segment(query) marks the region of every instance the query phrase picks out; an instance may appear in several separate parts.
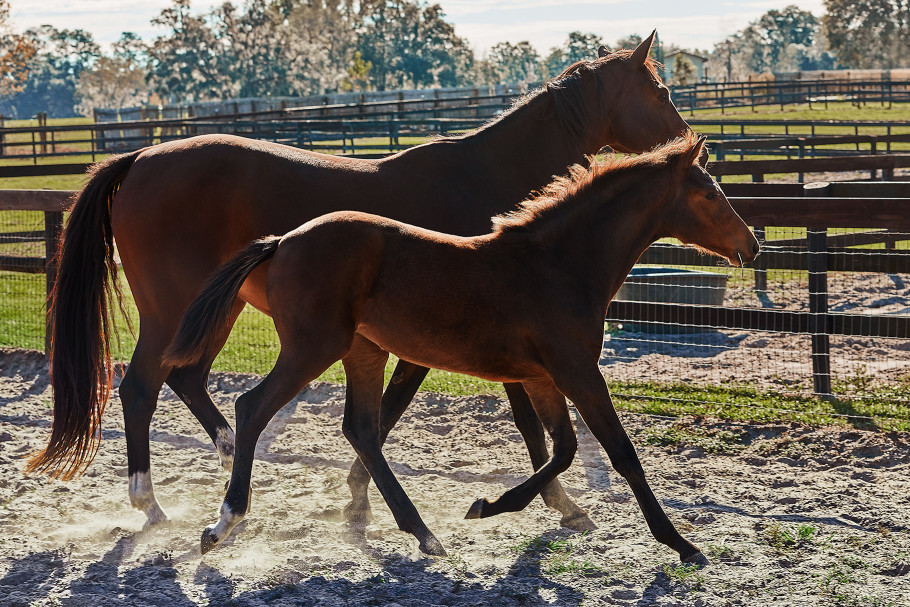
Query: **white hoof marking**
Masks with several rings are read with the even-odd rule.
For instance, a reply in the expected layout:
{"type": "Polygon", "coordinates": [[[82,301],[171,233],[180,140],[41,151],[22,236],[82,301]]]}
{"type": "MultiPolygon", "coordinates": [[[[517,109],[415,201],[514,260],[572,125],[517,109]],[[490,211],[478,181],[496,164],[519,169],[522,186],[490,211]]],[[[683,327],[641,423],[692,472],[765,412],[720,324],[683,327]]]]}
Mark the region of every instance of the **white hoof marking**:
{"type": "Polygon", "coordinates": [[[131,504],[133,507],[144,512],[148,519],[149,523],[154,524],[165,522],[169,520],[168,517],[158,503],[155,497],[150,471],[145,471],[131,474],[129,480],[129,496],[131,504]]]}

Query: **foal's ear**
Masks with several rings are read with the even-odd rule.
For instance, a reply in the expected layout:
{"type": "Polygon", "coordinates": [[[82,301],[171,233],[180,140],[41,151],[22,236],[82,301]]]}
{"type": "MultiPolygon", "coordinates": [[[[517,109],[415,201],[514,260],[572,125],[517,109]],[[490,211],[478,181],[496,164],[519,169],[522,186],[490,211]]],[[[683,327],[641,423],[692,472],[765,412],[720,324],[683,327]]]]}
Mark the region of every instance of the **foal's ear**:
{"type": "Polygon", "coordinates": [[[597,53],[598,59],[608,56],[609,52],[609,50],[604,45],[600,45],[598,48],[597,53]]]}
{"type": "Polygon", "coordinates": [[[642,41],[634,51],[631,57],[631,61],[634,63],[636,62],[642,65],[644,65],[650,53],[651,48],[656,32],[656,28],[648,38],[642,41]]]}

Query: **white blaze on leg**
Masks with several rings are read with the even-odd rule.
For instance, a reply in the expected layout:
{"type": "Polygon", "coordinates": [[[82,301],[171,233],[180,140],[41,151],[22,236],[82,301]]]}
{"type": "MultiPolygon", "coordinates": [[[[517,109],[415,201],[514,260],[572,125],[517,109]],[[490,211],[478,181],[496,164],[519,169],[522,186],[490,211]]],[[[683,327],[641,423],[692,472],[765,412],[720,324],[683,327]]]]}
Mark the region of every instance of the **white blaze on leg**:
{"type": "Polygon", "coordinates": [[[129,482],[129,493],[131,505],[135,508],[143,511],[146,515],[150,524],[155,524],[168,521],[166,513],[162,510],[155,497],[150,471],[147,471],[130,474],[129,482]]]}
{"type": "Polygon", "coordinates": [[[230,472],[232,471],[235,443],[235,434],[230,428],[217,428],[216,435],[215,445],[220,457],[222,467],[225,471],[230,472]]]}

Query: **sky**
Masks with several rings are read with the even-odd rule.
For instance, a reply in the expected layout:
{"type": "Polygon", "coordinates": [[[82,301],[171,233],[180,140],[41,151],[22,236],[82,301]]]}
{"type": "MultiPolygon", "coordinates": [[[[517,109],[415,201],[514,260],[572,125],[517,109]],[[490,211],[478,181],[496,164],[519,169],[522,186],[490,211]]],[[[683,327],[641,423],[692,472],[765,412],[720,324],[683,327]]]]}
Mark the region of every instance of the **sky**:
{"type": "MultiPolygon", "coordinates": [[[[646,35],[656,27],[661,41],[692,49],[712,50],[716,42],[741,29],[767,11],[794,4],[819,16],[824,12],[824,0],[718,0],[696,1],[668,0],[435,0],[442,6],[457,35],[466,39],[478,55],[499,41],[518,42],[527,39],[541,54],[564,42],[571,30],[599,34],[609,44],[629,34],[646,35]]],[[[150,21],[164,8],[172,4],[171,0],[11,0],[11,20],[17,30],[48,23],[59,29],[84,29],[92,33],[98,42],[105,46],[119,38],[122,31],[131,31],[148,40],[162,34],[162,30],[151,25],[150,21]]],[[[191,8],[197,12],[205,12],[224,0],[192,0],[191,8]]],[[[234,4],[242,4],[243,0],[234,0],[234,4]]]]}

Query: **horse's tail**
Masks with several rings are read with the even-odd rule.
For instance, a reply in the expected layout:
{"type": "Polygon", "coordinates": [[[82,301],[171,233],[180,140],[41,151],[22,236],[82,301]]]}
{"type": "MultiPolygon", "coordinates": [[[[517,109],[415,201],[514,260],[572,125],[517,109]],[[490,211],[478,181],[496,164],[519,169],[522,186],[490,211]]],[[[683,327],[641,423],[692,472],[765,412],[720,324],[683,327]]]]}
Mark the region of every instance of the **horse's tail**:
{"type": "Polygon", "coordinates": [[[163,364],[178,367],[193,364],[207,355],[214,353],[216,339],[229,329],[230,313],[242,285],[253,270],[259,265],[273,256],[282,237],[278,236],[269,236],[252,242],[231,259],[218,268],[208,279],[201,293],[190,305],[182,320],[176,336],[164,354],[163,364]]]}
{"type": "Polygon", "coordinates": [[[121,293],[116,280],[117,268],[114,253],[111,207],[114,196],[140,151],[112,157],[91,167],[88,181],[71,208],[70,217],[61,237],[56,259],[57,277],[48,300],[47,314],[49,337],[48,341],[54,417],[49,444],[29,461],[26,472],[44,472],[67,481],[81,473],[94,457],[100,445],[100,429],[102,416],[111,391],[113,373],[110,357],[110,335],[113,328],[113,307],[116,299],[122,303],[121,293]]]}

